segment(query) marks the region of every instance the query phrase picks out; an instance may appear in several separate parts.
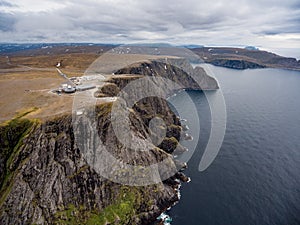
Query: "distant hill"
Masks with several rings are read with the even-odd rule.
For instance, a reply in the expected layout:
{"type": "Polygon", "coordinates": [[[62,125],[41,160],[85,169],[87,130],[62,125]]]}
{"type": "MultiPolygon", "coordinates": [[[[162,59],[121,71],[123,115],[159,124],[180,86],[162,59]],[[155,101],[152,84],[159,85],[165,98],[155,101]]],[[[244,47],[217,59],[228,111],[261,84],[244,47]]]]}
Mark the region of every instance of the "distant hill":
{"type": "Polygon", "coordinates": [[[205,46],[203,45],[189,44],[191,45],[184,45],[181,47],[190,48],[188,49],[202,48],[205,46]]]}
{"type": "MultiPolygon", "coordinates": [[[[201,45],[184,45],[179,47],[188,48],[201,58],[204,62],[219,66],[235,69],[244,69],[267,68],[278,68],[300,70],[300,61],[294,58],[280,56],[270,52],[260,50],[253,46],[248,46],[244,48],[222,47],[205,47],[201,45]]],[[[21,57],[44,56],[52,56],[76,54],[78,53],[83,54],[92,54],[96,56],[108,51],[120,45],[112,44],[104,44],[82,43],[58,43],[48,44],[44,43],[34,44],[16,44],[4,43],[0,45],[0,61],[6,62],[5,56],[17,56],[21,57]]],[[[172,45],[159,43],[157,44],[150,44],[128,45],[129,46],[145,46],[154,48],[154,47],[166,49],[171,49],[172,45]]],[[[138,53],[142,55],[142,52],[138,53]]]]}
{"type": "Polygon", "coordinates": [[[55,54],[74,53],[92,53],[103,50],[108,50],[119,45],[108,44],[104,44],[82,43],[40,43],[26,44],[4,43],[0,43],[0,55],[11,55],[30,56],[55,54]]]}
{"type": "Polygon", "coordinates": [[[219,66],[236,69],[242,69],[265,68],[282,68],[287,69],[300,70],[300,61],[294,58],[280,56],[270,52],[258,50],[256,47],[249,47],[243,48],[215,47],[211,47],[195,48],[191,50],[202,58],[206,62],[214,65],[219,66]]]}

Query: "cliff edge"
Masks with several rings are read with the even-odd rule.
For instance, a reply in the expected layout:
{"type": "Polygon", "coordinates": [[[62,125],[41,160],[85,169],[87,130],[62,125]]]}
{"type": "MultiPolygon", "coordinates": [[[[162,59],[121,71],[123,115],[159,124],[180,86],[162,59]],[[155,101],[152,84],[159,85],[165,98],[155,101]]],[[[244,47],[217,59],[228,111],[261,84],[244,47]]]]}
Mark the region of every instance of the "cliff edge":
{"type": "MultiPolygon", "coordinates": [[[[129,111],[130,127],[139,138],[138,146],[143,148],[149,135],[155,143],[159,132],[165,132],[165,137],[156,145],[151,145],[150,150],[138,152],[122,144],[116,135],[112,122],[111,114],[114,102],[99,103],[95,108],[95,123],[96,129],[94,134],[98,136],[108,152],[115,157],[133,166],[141,167],[151,165],[167,159],[168,164],[166,173],[176,171],[168,179],[146,186],[129,186],[114,182],[100,175],[95,168],[90,164],[81,149],[82,142],[78,142],[75,137],[74,125],[70,114],[57,116],[42,122],[36,119],[27,119],[25,113],[16,117],[0,126],[0,224],[104,224],[149,224],[155,221],[160,214],[179,200],[178,189],[181,182],[185,182],[189,179],[180,171],[187,165],[175,160],[172,154],[180,154],[186,150],[179,143],[182,131],[180,120],[170,109],[166,100],[158,97],[147,97],[135,103],[129,111]],[[164,126],[153,132],[150,128],[151,119],[160,117],[164,122],[164,126]]],[[[177,67],[158,62],[148,62],[133,65],[116,72],[117,75],[111,77],[95,94],[99,99],[105,96],[116,96],[122,88],[132,81],[143,76],[150,76],[154,75],[171,77],[174,81],[182,83],[185,88],[201,90],[197,82],[186,79],[187,73],[177,67]]],[[[211,77],[201,83],[206,88],[217,88],[217,82],[211,77]],[[209,87],[207,81],[214,85],[209,87]]],[[[82,138],[92,145],[98,145],[92,137],[83,135],[82,138]]],[[[83,133],[88,134],[89,129],[83,119],[78,126],[82,126],[83,133]]],[[[121,178],[130,179],[124,170],[117,174],[121,178]]],[[[158,176],[165,177],[160,172],[158,176]]],[[[199,78],[203,79],[204,73],[199,78]]],[[[87,115],[90,109],[86,111],[87,115]]]]}

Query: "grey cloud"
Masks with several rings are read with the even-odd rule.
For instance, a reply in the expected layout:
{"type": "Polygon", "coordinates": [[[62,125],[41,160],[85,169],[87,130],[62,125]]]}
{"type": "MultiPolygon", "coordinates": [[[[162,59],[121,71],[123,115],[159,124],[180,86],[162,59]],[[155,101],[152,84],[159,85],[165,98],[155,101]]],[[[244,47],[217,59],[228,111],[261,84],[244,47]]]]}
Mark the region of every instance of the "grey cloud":
{"type": "MultiPolygon", "coordinates": [[[[126,1],[102,1],[88,0],[84,1],[74,0],[69,0],[62,9],[46,11],[37,13],[15,11],[14,14],[0,14],[0,28],[1,32],[0,41],[8,41],[15,37],[24,41],[35,40],[68,42],[68,41],[119,42],[128,42],[138,40],[153,40],[171,42],[196,42],[201,44],[209,41],[219,43],[241,42],[250,41],[262,35],[269,35],[289,33],[300,33],[299,28],[300,5],[298,0],[283,1],[279,0],[233,0],[229,1],[221,0],[210,1],[202,0],[187,0],[183,2],[179,0],[126,1]]],[[[0,4],[10,4],[1,0],[0,4]]]]}
{"type": "Polygon", "coordinates": [[[6,1],[2,1],[0,0],[0,6],[9,7],[15,7],[16,5],[6,1]]]}
{"type": "Polygon", "coordinates": [[[9,32],[7,31],[11,31],[15,28],[13,28],[16,21],[16,20],[13,15],[6,13],[1,13],[0,11],[0,31],[9,32]]]}

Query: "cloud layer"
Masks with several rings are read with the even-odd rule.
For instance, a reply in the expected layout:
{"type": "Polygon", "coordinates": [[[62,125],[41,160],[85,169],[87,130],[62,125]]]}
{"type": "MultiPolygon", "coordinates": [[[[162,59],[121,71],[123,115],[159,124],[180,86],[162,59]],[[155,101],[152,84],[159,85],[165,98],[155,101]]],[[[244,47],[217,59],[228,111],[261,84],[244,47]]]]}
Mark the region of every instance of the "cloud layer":
{"type": "Polygon", "coordinates": [[[233,0],[229,1],[223,0],[208,1],[204,0],[167,0],[163,1],[159,0],[129,0],[125,1],[117,0],[87,0],[83,1],[77,0],[60,1],[56,0],[45,0],[41,1],[29,0],[22,0],[6,1],[0,0],[0,42],[101,42],[105,43],[158,42],[167,42],[177,44],[185,44],[189,43],[211,45],[256,45],[260,46],[275,45],[282,45],[282,47],[292,47],[300,44],[300,4],[298,0],[281,1],[283,0],[233,0]]]}

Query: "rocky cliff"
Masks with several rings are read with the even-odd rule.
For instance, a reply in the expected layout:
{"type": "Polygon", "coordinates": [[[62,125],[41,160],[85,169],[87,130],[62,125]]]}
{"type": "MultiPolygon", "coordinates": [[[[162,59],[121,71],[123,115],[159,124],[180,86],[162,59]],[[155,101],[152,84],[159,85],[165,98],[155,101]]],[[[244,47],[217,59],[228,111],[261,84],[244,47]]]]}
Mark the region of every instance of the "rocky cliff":
{"type": "Polygon", "coordinates": [[[125,68],[119,70],[114,73],[117,74],[131,74],[162,77],[170,80],[178,84],[182,87],[186,89],[197,90],[215,90],[219,88],[217,81],[206,73],[203,68],[199,67],[193,68],[190,63],[183,59],[167,59],[165,60],[158,60],[147,62],[142,62],[136,63],[125,68]]]}
{"type": "Polygon", "coordinates": [[[214,64],[212,65],[218,66],[235,69],[242,69],[240,70],[247,69],[252,69],[263,68],[267,68],[265,67],[267,66],[263,65],[253,62],[244,60],[234,59],[214,59],[209,62],[209,63],[214,64]]]}
{"type": "MultiPolygon", "coordinates": [[[[143,187],[131,187],[114,183],[102,177],[94,171],[92,167],[86,163],[74,139],[71,116],[63,116],[44,123],[35,122],[20,118],[13,121],[1,127],[1,205],[0,218],[1,224],[130,224],[147,224],[153,221],[159,214],[178,200],[176,188],[179,183],[176,179],[182,176],[178,174],[163,182],[143,187]],[[14,130],[18,130],[19,134],[15,136],[14,130]],[[21,124],[16,126],[14,123],[21,124]]],[[[122,147],[113,133],[109,113],[111,109],[111,103],[99,105],[97,121],[100,137],[107,145],[112,153],[119,157],[129,161],[133,164],[154,163],[158,160],[168,156],[171,150],[167,142],[165,149],[155,148],[150,151],[137,156],[129,149],[122,147]]],[[[167,110],[164,118],[168,125],[168,138],[175,138],[176,142],[180,131],[179,122],[176,116],[168,110],[168,106],[164,102],[152,99],[148,103],[167,110]]],[[[137,133],[142,136],[147,132],[147,122],[154,113],[147,110],[146,106],[139,105],[132,115],[133,121],[137,133]]]]}
{"type": "Polygon", "coordinates": [[[235,69],[244,69],[267,68],[279,68],[296,70],[300,70],[300,61],[294,58],[280,56],[273,53],[261,50],[254,48],[241,48],[219,47],[204,47],[200,48],[195,48],[191,50],[198,55],[207,63],[210,63],[214,65],[219,66],[235,69]]]}
{"type": "MultiPolygon", "coordinates": [[[[156,97],[147,97],[135,103],[129,111],[130,127],[134,134],[140,138],[137,144],[140,148],[144,148],[147,137],[151,137],[154,144],[147,150],[138,152],[123,144],[118,138],[113,127],[111,115],[113,102],[103,103],[95,107],[95,123],[96,129],[93,135],[97,135],[110,154],[128,164],[141,167],[155,164],[168,158],[168,166],[157,175],[164,178],[165,173],[175,171],[168,179],[145,186],[134,186],[122,185],[100,175],[94,167],[90,164],[81,149],[83,142],[76,140],[72,115],[64,115],[44,121],[25,119],[26,113],[15,118],[0,126],[0,188],[0,224],[129,224],[149,224],[155,221],[160,214],[179,200],[177,190],[179,183],[188,180],[179,170],[186,165],[175,160],[171,154],[176,150],[176,154],[182,153],[186,149],[179,144],[181,129],[179,118],[171,111],[166,100],[156,97]],[[152,118],[161,118],[165,124],[157,130],[150,129],[152,118]],[[166,132],[163,140],[157,141],[160,131],[166,132]]],[[[195,82],[185,80],[187,74],[178,68],[160,63],[141,64],[123,69],[118,72],[134,73],[138,75],[117,75],[112,77],[106,85],[97,92],[98,97],[109,96],[116,96],[123,87],[131,81],[145,75],[164,74],[184,84],[186,88],[199,89],[195,82]],[[142,71],[143,67],[147,68],[142,71]]],[[[83,120],[79,124],[84,132],[83,138],[93,145],[98,145],[89,134],[89,130],[83,120]]],[[[117,174],[122,179],[132,179],[126,176],[126,170],[117,174]]],[[[218,84],[211,78],[207,78],[213,83],[215,88],[218,84]]],[[[111,165],[113,171],[115,165],[111,165]]]]}

